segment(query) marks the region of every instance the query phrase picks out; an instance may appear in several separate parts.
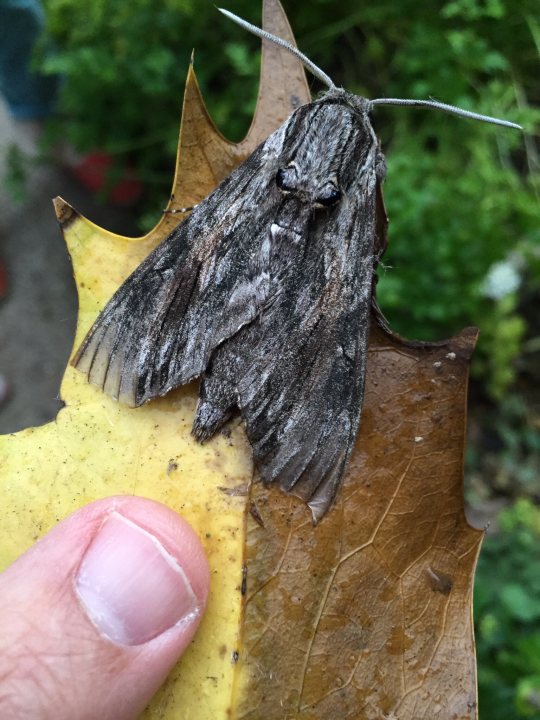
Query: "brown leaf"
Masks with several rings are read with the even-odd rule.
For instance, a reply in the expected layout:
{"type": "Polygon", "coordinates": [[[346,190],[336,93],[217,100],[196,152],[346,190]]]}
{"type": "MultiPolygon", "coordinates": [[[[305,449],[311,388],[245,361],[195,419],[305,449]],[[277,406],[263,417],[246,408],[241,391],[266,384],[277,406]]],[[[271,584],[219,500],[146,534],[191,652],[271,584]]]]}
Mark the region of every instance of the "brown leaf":
{"type": "Polygon", "coordinates": [[[477,334],[473,328],[446,343],[415,347],[374,326],[371,334],[366,392],[361,428],[344,486],[334,507],[318,526],[313,527],[302,503],[257,483],[251,492],[263,525],[249,521],[246,564],[248,568],[244,636],[242,651],[243,670],[238,719],[281,718],[401,718],[476,718],[475,658],[471,615],[472,579],[482,533],[469,527],[463,514],[462,471],[468,365],[477,334]]]}

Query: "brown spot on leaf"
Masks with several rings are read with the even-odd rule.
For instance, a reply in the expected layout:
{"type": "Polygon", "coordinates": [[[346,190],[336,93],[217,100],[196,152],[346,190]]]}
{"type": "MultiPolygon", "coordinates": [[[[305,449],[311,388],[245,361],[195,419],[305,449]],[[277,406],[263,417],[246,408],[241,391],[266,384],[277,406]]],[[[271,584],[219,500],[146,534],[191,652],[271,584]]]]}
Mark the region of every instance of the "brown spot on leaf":
{"type": "Polygon", "coordinates": [[[431,588],[435,591],[445,595],[449,595],[453,586],[452,578],[444,573],[428,565],[426,572],[431,588]]]}
{"type": "Polygon", "coordinates": [[[218,489],[226,495],[231,496],[247,496],[249,491],[249,486],[245,483],[233,487],[221,486],[220,485],[218,489]]]}
{"type": "Polygon", "coordinates": [[[264,527],[264,521],[257,506],[254,502],[251,502],[249,506],[249,512],[251,516],[260,527],[264,527]]]}
{"type": "Polygon", "coordinates": [[[73,221],[79,217],[79,215],[75,209],[60,197],[53,198],[53,205],[57,219],[63,230],[66,230],[73,221]]]}
{"type": "Polygon", "coordinates": [[[413,639],[409,636],[406,633],[402,627],[393,627],[391,633],[391,634],[386,644],[387,651],[392,655],[398,655],[403,656],[405,652],[413,643],[413,639]]]}

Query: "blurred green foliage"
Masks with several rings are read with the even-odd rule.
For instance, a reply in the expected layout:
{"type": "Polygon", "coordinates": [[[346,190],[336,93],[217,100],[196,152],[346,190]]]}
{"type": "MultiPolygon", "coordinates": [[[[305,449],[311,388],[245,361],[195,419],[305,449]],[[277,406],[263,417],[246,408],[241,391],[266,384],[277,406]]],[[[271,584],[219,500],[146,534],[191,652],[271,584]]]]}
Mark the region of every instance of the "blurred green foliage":
{"type": "Polygon", "coordinates": [[[499,515],[500,530],[492,536],[488,531],[478,563],[475,587],[475,605],[480,717],[492,720],[509,720],[513,718],[540,719],[540,510],[528,500],[522,499],[499,515]]]}
{"type": "MultiPolygon", "coordinates": [[[[528,329],[517,309],[522,286],[540,287],[540,229],[538,219],[538,152],[534,130],[540,120],[538,70],[540,15],[537,0],[449,0],[439,3],[396,2],[358,3],[354,0],[312,0],[308,3],[283,2],[301,48],[342,86],[369,97],[436,97],[448,103],[521,122],[527,135],[424,110],[405,108],[377,108],[375,121],[389,160],[385,194],[390,221],[390,245],[379,285],[379,300],[393,327],[409,338],[433,339],[448,336],[467,325],[480,325],[482,334],[474,368],[493,399],[502,397],[515,378],[515,363],[528,329]]],[[[128,4],[102,0],[46,0],[48,31],[58,50],[42,57],[41,70],[64,75],[59,116],[52,127],[80,151],[100,149],[112,154],[118,165],[135,166],[148,191],[138,213],[147,229],[155,223],[170,189],[178,132],[182,88],[192,48],[196,48],[196,70],[212,115],[226,136],[239,140],[249,125],[257,90],[259,42],[218,14],[212,4],[193,0],[134,0],[128,4]]],[[[250,0],[230,0],[228,8],[257,23],[261,19],[250,0]]]]}
{"type": "Polygon", "coordinates": [[[494,495],[516,498],[522,496],[540,498],[540,425],[537,406],[526,395],[516,391],[511,393],[499,403],[498,412],[494,413],[492,407],[476,407],[470,419],[471,428],[470,441],[467,448],[468,484],[467,498],[473,506],[490,499],[494,495]]]}

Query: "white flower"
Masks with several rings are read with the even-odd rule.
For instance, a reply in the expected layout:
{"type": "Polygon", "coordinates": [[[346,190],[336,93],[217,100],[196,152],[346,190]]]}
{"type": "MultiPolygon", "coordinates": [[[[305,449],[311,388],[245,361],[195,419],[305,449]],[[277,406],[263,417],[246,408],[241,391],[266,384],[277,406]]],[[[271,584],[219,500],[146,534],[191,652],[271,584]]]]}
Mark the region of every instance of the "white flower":
{"type": "Polygon", "coordinates": [[[505,260],[498,262],[492,265],[485,278],[481,290],[483,295],[494,300],[498,300],[509,294],[518,290],[522,280],[520,272],[521,258],[517,257],[510,257],[505,260]]]}

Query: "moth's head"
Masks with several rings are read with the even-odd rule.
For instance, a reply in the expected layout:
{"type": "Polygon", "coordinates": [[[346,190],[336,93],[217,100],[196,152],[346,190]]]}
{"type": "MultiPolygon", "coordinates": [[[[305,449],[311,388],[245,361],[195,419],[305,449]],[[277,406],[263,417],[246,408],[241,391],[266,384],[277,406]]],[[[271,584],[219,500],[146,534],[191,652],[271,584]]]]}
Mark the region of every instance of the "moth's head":
{"type": "Polygon", "coordinates": [[[299,108],[290,120],[280,155],[274,183],[283,198],[291,196],[308,203],[315,209],[327,209],[337,205],[348,190],[353,179],[364,173],[374,173],[374,150],[377,140],[367,115],[361,115],[340,97],[334,96],[299,108]]]}
{"type": "Polygon", "coordinates": [[[315,208],[329,208],[337,204],[340,200],[342,196],[342,190],[339,183],[339,178],[333,174],[329,175],[323,182],[317,185],[310,183],[311,187],[306,187],[303,181],[303,172],[296,162],[291,161],[287,166],[279,169],[276,174],[275,180],[277,188],[281,192],[283,196],[307,196],[315,208]]]}

